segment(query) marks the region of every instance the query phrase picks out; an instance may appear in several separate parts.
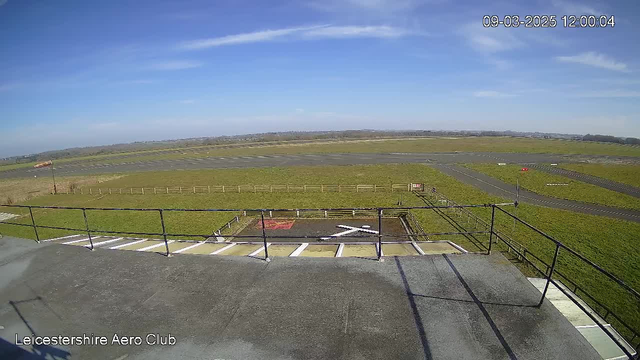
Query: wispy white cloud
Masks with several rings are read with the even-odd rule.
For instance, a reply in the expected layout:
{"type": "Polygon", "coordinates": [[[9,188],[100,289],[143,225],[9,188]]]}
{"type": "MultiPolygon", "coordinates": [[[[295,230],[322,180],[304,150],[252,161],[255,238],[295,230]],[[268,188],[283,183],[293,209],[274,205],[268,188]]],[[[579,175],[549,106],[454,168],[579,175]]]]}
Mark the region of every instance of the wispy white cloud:
{"type": "Polygon", "coordinates": [[[625,63],[618,62],[612,58],[605,55],[594,52],[587,52],[572,56],[559,56],[555,58],[557,61],[571,63],[577,63],[590,66],[611,70],[620,71],[628,71],[627,66],[625,63]]]}
{"type": "Polygon", "coordinates": [[[302,35],[308,38],[352,38],[361,37],[384,38],[392,38],[399,37],[411,34],[411,32],[405,29],[388,26],[331,26],[305,31],[302,35]]]}
{"type": "Polygon", "coordinates": [[[9,1],[7,0],[0,0],[0,7],[4,5],[9,1]]]}
{"type": "Polygon", "coordinates": [[[186,69],[197,68],[203,66],[203,63],[194,61],[186,60],[175,60],[171,61],[166,61],[153,63],[148,66],[147,69],[152,70],[162,71],[181,70],[186,69]]]}
{"type": "Polygon", "coordinates": [[[484,28],[480,22],[474,22],[464,26],[457,32],[463,37],[464,37],[470,47],[479,52],[487,54],[509,50],[523,46],[525,44],[513,34],[514,29],[492,28],[484,28]]]}
{"type": "Polygon", "coordinates": [[[604,13],[592,7],[587,4],[567,1],[561,0],[553,0],[552,5],[559,9],[564,13],[568,15],[602,15],[606,13],[604,13]]]}
{"type": "Polygon", "coordinates": [[[220,46],[270,41],[304,31],[312,30],[328,26],[329,25],[320,25],[318,26],[295,27],[272,30],[265,30],[220,37],[188,41],[181,43],[178,47],[182,49],[191,50],[203,49],[220,46]]]}
{"type": "Polygon", "coordinates": [[[485,90],[481,91],[477,91],[473,93],[473,96],[483,98],[507,98],[514,97],[515,95],[497,91],[489,90],[485,90]]]}
{"type": "Polygon", "coordinates": [[[305,39],[333,39],[362,38],[366,37],[373,38],[395,38],[412,34],[418,34],[406,29],[383,25],[379,26],[346,26],[316,25],[318,26],[295,27],[279,29],[264,30],[213,38],[196,40],[183,42],[178,45],[178,49],[189,50],[196,50],[222,46],[274,41],[280,39],[298,40],[305,39]]]}

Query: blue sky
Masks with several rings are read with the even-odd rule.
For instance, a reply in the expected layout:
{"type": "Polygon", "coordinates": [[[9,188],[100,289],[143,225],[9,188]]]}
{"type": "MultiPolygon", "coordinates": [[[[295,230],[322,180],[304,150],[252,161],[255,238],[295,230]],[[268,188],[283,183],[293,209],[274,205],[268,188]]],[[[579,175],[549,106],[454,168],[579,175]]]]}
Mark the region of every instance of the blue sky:
{"type": "Polygon", "coordinates": [[[124,142],[293,130],[394,129],[509,130],[605,134],[640,137],[640,52],[639,29],[640,1],[589,1],[540,0],[520,1],[400,0],[216,1],[68,1],[0,0],[0,157],[64,148],[124,142]],[[481,25],[484,14],[557,15],[559,25],[554,29],[508,28],[487,29],[481,25]],[[615,28],[581,29],[563,28],[561,15],[615,15],[615,28]]]}

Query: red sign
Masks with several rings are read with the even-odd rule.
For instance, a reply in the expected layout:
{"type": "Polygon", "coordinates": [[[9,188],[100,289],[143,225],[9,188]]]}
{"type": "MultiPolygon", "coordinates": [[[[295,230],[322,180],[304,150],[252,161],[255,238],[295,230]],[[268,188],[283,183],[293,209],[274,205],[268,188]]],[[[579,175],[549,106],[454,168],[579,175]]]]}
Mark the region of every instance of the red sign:
{"type": "Polygon", "coordinates": [[[522,168],[521,171],[527,171],[530,169],[528,168],[522,168]]]}
{"type": "Polygon", "coordinates": [[[39,163],[35,165],[34,164],[34,168],[38,168],[47,167],[52,165],[52,161],[48,161],[46,162],[39,163]]]}
{"type": "MultiPolygon", "coordinates": [[[[287,230],[291,229],[295,221],[296,220],[287,220],[267,219],[269,220],[264,220],[265,228],[265,229],[272,230],[278,230],[282,229],[287,230]]],[[[261,221],[258,221],[256,225],[257,230],[258,229],[262,229],[262,225],[261,221]]]]}

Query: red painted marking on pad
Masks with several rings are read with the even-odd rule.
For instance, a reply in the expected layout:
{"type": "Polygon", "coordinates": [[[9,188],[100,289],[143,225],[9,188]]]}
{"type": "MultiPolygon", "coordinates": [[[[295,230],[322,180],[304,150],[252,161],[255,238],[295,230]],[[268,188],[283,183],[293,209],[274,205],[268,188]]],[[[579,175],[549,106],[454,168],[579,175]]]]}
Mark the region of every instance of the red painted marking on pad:
{"type": "MultiPolygon", "coordinates": [[[[292,227],[295,221],[296,220],[280,220],[271,219],[267,220],[264,220],[265,228],[265,229],[272,230],[277,230],[281,229],[288,230],[292,227]]],[[[262,224],[260,220],[259,220],[256,225],[257,230],[258,229],[262,229],[262,224]]]]}

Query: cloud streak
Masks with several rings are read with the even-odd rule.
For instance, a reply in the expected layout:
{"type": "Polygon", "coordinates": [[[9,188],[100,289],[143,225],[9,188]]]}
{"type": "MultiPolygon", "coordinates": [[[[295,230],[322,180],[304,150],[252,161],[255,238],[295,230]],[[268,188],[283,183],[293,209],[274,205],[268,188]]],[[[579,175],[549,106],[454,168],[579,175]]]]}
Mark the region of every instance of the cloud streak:
{"type": "Polygon", "coordinates": [[[203,66],[203,63],[194,61],[184,60],[174,60],[168,61],[158,62],[150,64],[147,68],[148,70],[161,71],[168,71],[189,69],[196,68],[203,66]]]}
{"type": "Polygon", "coordinates": [[[485,90],[481,91],[477,91],[473,93],[474,98],[475,97],[484,98],[507,98],[514,97],[515,95],[497,91],[489,90],[485,90]]]}
{"type": "Polygon", "coordinates": [[[555,58],[558,62],[575,63],[611,70],[624,72],[628,71],[626,64],[618,62],[611,58],[605,55],[594,52],[586,52],[573,56],[559,56],[555,58]]]}
{"type": "Polygon", "coordinates": [[[253,43],[268,42],[282,39],[297,40],[326,39],[369,38],[395,38],[410,35],[415,33],[406,29],[383,25],[381,26],[344,26],[319,25],[315,26],[295,27],[277,29],[272,29],[205,39],[186,41],[178,44],[177,48],[183,50],[199,50],[223,46],[253,43]]]}

